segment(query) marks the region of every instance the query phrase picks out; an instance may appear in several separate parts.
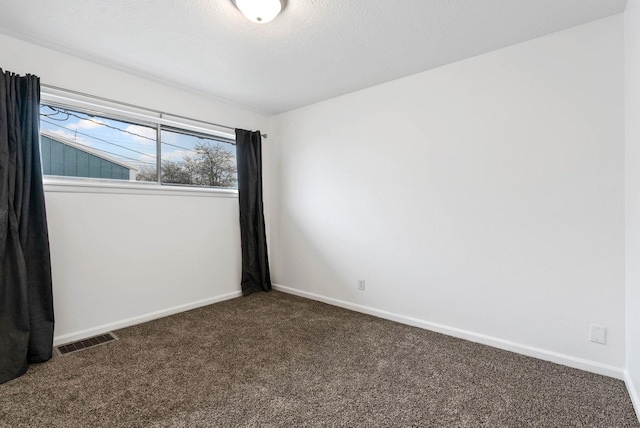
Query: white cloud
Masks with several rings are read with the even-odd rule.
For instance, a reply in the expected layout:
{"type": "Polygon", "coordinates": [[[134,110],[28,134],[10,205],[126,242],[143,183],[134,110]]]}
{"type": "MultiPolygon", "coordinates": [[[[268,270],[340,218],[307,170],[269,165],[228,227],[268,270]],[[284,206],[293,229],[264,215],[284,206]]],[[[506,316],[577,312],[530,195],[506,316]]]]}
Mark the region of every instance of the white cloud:
{"type": "Polygon", "coordinates": [[[82,119],[76,124],[75,125],[75,129],[94,129],[107,124],[97,119],[92,119],[90,120],[86,119],[82,119]]]}
{"type": "Polygon", "coordinates": [[[132,139],[138,142],[151,145],[156,145],[156,129],[143,126],[135,125],[129,125],[124,129],[131,134],[130,134],[132,139]],[[135,135],[131,135],[132,134],[137,134],[135,135]]]}

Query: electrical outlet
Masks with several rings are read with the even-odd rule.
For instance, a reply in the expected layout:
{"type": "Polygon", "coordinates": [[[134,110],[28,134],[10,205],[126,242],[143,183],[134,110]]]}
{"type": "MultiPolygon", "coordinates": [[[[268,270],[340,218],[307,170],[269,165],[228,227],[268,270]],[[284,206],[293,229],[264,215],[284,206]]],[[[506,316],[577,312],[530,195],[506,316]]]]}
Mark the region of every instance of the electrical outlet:
{"type": "Polygon", "coordinates": [[[358,284],[359,290],[365,290],[365,279],[363,278],[359,278],[358,280],[358,284]]]}
{"type": "Polygon", "coordinates": [[[589,340],[596,343],[602,344],[606,344],[606,327],[594,324],[590,324],[590,333],[589,340]]]}

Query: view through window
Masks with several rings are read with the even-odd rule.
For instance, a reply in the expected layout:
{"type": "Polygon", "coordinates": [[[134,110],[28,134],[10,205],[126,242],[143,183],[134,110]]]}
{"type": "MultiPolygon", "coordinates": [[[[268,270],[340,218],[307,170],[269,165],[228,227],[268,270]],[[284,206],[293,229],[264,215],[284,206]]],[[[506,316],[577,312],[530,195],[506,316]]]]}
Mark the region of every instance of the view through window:
{"type": "Polygon", "coordinates": [[[156,182],[175,185],[237,188],[235,149],[230,142],[210,135],[162,125],[160,129],[160,150],[158,154],[158,134],[156,125],[99,115],[52,104],[42,104],[40,109],[41,127],[41,146],[43,170],[44,175],[156,182]],[[157,155],[161,157],[159,181],[157,155]]]}

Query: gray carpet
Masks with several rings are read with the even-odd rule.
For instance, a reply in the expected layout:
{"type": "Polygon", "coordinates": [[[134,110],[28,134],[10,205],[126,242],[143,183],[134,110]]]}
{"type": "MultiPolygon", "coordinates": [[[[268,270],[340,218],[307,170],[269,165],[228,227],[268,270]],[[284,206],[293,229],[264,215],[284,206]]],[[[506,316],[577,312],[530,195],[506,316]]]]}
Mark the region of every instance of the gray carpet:
{"type": "Polygon", "coordinates": [[[25,376],[0,386],[0,427],[289,427],[320,426],[379,427],[639,427],[624,382],[368,316],[274,291],[231,300],[117,331],[120,340],[56,358],[47,363],[31,366],[25,376]]]}

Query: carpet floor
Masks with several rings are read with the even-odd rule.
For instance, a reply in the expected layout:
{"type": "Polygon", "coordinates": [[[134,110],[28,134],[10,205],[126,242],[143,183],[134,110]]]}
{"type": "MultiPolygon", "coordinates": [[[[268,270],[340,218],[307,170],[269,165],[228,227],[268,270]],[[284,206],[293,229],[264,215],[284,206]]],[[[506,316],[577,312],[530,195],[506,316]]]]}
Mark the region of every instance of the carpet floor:
{"type": "Polygon", "coordinates": [[[352,427],[640,427],[623,382],[605,377],[277,292],[273,291],[234,299],[117,331],[119,340],[55,358],[46,363],[31,366],[25,375],[0,386],[0,427],[13,427],[352,427]]]}

